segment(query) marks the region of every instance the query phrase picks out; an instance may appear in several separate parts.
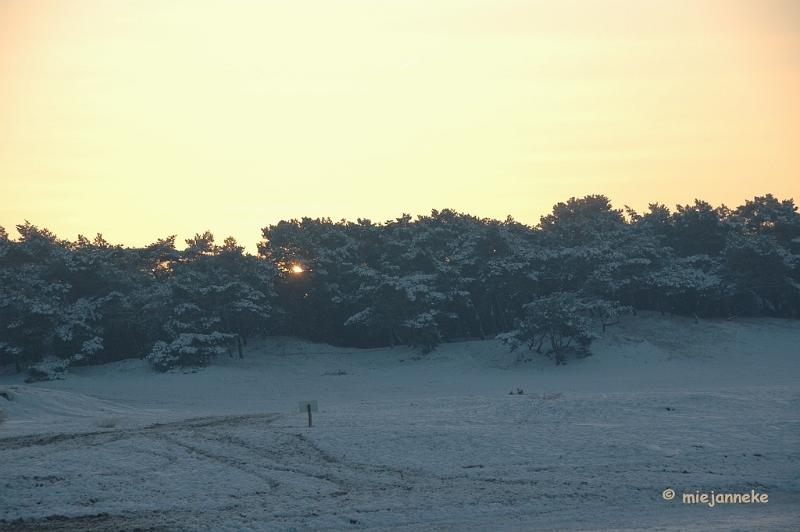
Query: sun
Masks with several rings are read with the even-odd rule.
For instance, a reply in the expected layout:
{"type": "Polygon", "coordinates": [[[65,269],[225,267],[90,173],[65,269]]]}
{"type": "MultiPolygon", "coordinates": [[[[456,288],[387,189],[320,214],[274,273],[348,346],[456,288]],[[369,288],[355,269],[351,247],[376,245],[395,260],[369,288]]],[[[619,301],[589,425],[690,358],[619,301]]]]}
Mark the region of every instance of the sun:
{"type": "Polygon", "coordinates": [[[296,265],[291,268],[291,270],[292,272],[297,273],[301,273],[305,270],[301,267],[302,266],[296,265]]]}

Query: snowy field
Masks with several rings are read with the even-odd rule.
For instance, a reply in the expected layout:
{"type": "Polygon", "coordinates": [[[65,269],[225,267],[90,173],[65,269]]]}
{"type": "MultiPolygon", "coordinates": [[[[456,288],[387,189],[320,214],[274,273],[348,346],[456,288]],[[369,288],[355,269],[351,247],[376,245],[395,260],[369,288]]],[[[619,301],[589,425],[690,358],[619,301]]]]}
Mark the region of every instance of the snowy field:
{"type": "Polygon", "coordinates": [[[446,344],[424,357],[407,348],[353,350],[276,337],[248,346],[244,360],[221,358],[197,373],[156,374],[138,359],[99,367],[72,368],[64,381],[30,384],[6,367],[0,378],[0,500],[0,530],[498,530],[800,530],[800,322],[769,319],[701,322],[646,313],[610,328],[593,347],[594,356],[560,366],[533,352],[512,353],[494,340],[446,344]],[[683,504],[682,493],[712,493],[768,494],[768,503],[683,504]],[[297,408],[300,400],[319,401],[312,429],[297,408]],[[678,494],[672,501],[661,496],[670,487],[678,494]]]}

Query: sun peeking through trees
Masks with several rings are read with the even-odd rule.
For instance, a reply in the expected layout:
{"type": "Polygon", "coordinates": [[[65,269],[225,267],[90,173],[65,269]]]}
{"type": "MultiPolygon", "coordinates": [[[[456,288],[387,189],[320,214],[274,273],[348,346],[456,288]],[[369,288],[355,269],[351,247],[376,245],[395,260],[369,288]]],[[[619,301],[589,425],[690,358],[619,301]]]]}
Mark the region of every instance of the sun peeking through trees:
{"type": "Polygon", "coordinates": [[[18,226],[19,240],[14,240],[0,227],[0,363],[30,369],[32,379],[62,376],[70,364],[94,364],[136,357],[148,359],[155,369],[204,365],[217,355],[243,356],[243,346],[253,335],[285,335],[345,346],[370,347],[409,345],[427,353],[442,342],[499,337],[513,348],[528,347],[564,364],[568,355],[587,356],[592,340],[623,313],[646,309],[698,317],[761,316],[800,317],[800,216],[793,202],[765,195],[734,209],[698,201],[672,210],[655,203],[644,213],[613,208],[605,196],[588,196],[558,204],[533,228],[509,218],[502,221],[478,218],[450,210],[434,211],[428,216],[404,216],[384,223],[305,218],[285,221],[263,228],[258,257],[250,255],[230,236],[219,246],[209,231],[186,240],[186,249],[177,250],[174,235],[139,249],[111,245],[100,235],[70,242],[27,222],[18,226]]]}

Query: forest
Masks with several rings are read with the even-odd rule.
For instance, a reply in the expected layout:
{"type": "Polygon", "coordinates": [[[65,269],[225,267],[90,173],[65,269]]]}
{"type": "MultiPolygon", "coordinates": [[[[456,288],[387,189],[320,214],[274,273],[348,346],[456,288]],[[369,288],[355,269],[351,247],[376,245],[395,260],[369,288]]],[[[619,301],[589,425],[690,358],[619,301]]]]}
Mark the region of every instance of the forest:
{"type": "Polygon", "coordinates": [[[230,236],[219,245],[209,231],[186,240],[186,248],[178,250],[174,235],[140,248],[109,244],[101,235],[69,241],[28,222],[17,226],[16,241],[0,226],[0,364],[28,371],[31,380],[60,378],[69,366],[106,363],[131,358],[147,359],[155,370],[203,366],[216,356],[243,356],[243,344],[258,335],[283,335],[336,345],[369,348],[408,344],[426,354],[443,342],[499,337],[512,349],[529,348],[565,364],[567,355],[588,356],[591,342],[624,314],[648,310],[700,319],[763,316],[794,318],[800,317],[800,218],[793,200],[779,200],[768,194],[733,209],[700,201],[671,210],[662,204],[651,204],[645,213],[613,208],[607,196],[593,195],[561,202],[534,227],[507,220],[484,219],[446,209],[415,217],[408,215],[384,223],[306,218],[283,221],[263,228],[257,256],[249,254],[230,236]]]}

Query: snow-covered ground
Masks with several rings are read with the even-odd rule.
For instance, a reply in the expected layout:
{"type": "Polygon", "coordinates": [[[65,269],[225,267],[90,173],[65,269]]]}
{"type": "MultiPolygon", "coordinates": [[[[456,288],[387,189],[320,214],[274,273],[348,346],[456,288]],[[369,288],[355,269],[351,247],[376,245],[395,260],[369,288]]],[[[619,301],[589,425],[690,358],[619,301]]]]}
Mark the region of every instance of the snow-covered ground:
{"type": "Polygon", "coordinates": [[[6,368],[0,379],[0,408],[6,417],[0,427],[0,530],[463,530],[622,529],[797,530],[800,526],[800,322],[768,319],[700,322],[645,313],[609,328],[592,349],[594,356],[560,366],[533,352],[512,353],[496,340],[447,344],[423,357],[408,348],[353,350],[276,337],[249,345],[244,360],[221,358],[197,373],[155,374],[140,360],[71,370],[64,381],[29,384],[6,368]],[[682,493],[756,493],[769,495],[767,503],[684,504],[682,493]],[[297,409],[299,400],[319,401],[312,429],[297,409]],[[661,496],[669,487],[678,493],[672,501],[661,496]]]}

